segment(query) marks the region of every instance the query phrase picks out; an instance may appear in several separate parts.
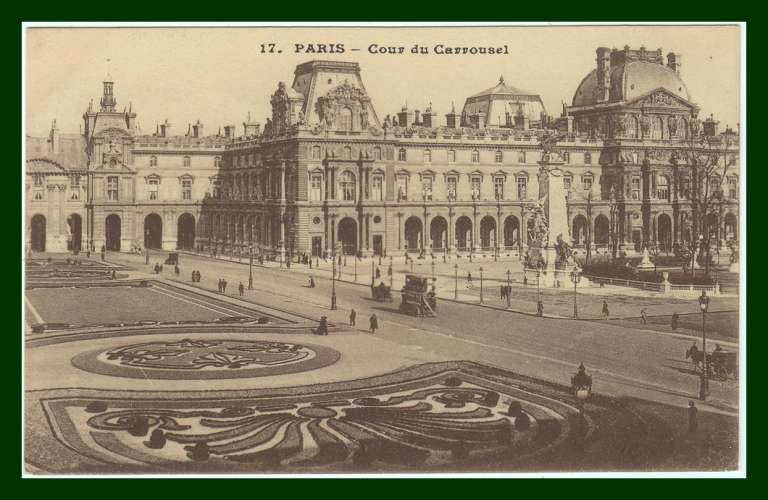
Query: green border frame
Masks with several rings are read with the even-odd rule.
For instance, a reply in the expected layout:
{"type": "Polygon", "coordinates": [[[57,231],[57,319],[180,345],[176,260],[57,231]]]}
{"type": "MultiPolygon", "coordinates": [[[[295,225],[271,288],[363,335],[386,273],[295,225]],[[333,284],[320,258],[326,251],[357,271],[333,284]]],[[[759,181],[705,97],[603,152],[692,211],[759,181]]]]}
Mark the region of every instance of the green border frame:
{"type": "MultiPolygon", "coordinates": [[[[371,493],[385,497],[400,491],[435,497],[482,496],[547,496],[561,494],[566,497],[581,495],[614,497],[629,494],[645,497],[651,490],[687,497],[704,493],[716,497],[735,497],[759,488],[760,474],[764,460],[759,445],[764,439],[761,400],[752,399],[748,412],[747,481],[707,482],[684,480],[631,480],[631,485],[613,480],[610,486],[598,484],[592,479],[557,481],[519,481],[512,484],[506,479],[480,483],[472,479],[420,479],[379,480],[374,486],[362,479],[333,480],[309,479],[284,484],[285,479],[259,480],[259,484],[236,482],[223,485],[192,479],[171,482],[132,483],[128,486],[84,483],[71,479],[63,483],[40,480],[21,480],[21,360],[18,354],[21,350],[21,267],[23,226],[18,226],[18,238],[0,246],[5,262],[10,262],[4,274],[17,286],[4,286],[6,317],[15,318],[5,334],[12,336],[10,362],[3,364],[7,408],[2,412],[5,434],[2,472],[9,486],[18,487],[17,494],[82,495],[132,499],[139,495],[177,497],[192,492],[226,497],[264,495],[325,497],[344,495],[369,497],[371,493]]],[[[406,21],[501,22],[532,21],[636,21],[649,22],[700,21],[747,22],[747,61],[758,59],[767,24],[760,19],[759,7],[724,3],[644,2],[638,4],[623,2],[571,2],[564,5],[514,2],[479,5],[454,3],[358,2],[352,5],[317,3],[312,7],[288,9],[281,3],[250,2],[245,5],[223,4],[217,9],[204,5],[139,1],[129,3],[61,2],[51,5],[43,3],[6,5],[2,34],[9,57],[8,77],[3,80],[7,95],[16,96],[21,114],[21,21],[406,21]]],[[[21,188],[23,182],[21,164],[23,131],[13,115],[2,125],[15,131],[6,135],[11,143],[9,187],[3,198],[6,217],[20,221],[22,215],[21,188]]],[[[763,95],[748,90],[761,87],[763,65],[747,65],[747,97],[749,107],[747,143],[761,136],[763,95]]],[[[763,169],[755,168],[749,172],[747,212],[757,197],[766,175],[763,169]]],[[[758,330],[747,342],[748,367],[752,367],[765,350],[765,340],[758,330]]],[[[762,248],[762,232],[752,231],[749,239],[747,265],[762,248]]],[[[747,295],[747,329],[753,323],[750,312],[761,297],[756,286],[748,286],[757,290],[757,295],[747,295]]],[[[747,369],[752,387],[761,387],[757,369],[747,369]]],[[[749,283],[761,283],[762,266],[757,268],[749,283]]],[[[748,147],[747,155],[758,149],[748,147]]],[[[747,229],[753,220],[747,217],[747,229]]]]}

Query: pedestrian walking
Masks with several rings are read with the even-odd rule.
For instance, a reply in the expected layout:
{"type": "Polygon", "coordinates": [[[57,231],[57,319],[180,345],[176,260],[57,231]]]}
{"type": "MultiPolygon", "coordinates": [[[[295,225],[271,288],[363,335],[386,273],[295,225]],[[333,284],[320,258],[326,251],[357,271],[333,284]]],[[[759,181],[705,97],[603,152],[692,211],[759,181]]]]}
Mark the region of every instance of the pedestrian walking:
{"type": "Polygon", "coordinates": [[[542,317],[543,317],[544,309],[543,303],[542,301],[538,301],[537,304],[537,316],[542,317]]]}
{"type": "Polygon", "coordinates": [[[641,313],[641,320],[642,324],[647,324],[647,310],[644,306],[641,310],[640,315],[641,313]]]}
{"type": "Polygon", "coordinates": [[[376,314],[374,314],[376,313],[372,314],[369,321],[370,321],[370,332],[375,335],[376,330],[379,328],[378,321],[376,314]]]}
{"type": "Polygon", "coordinates": [[[228,284],[226,280],[222,279],[222,293],[226,293],[226,289],[227,285],[228,284]]]}
{"type": "Polygon", "coordinates": [[[328,335],[328,331],[327,318],[326,316],[321,316],[320,321],[318,327],[315,332],[318,335],[328,335]]]}
{"type": "Polygon", "coordinates": [[[242,282],[240,282],[238,288],[239,294],[241,297],[245,294],[244,293],[245,288],[242,282]]]}
{"type": "Polygon", "coordinates": [[[676,330],[678,326],[679,316],[677,312],[674,312],[671,318],[671,328],[672,330],[676,330]]]}
{"type": "Polygon", "coordinates": [[[602,313],[603,319],[608,319],[609,317],[609,310],[608,305],[606,300],[603,301],[602,309],[602,313]]]}
{"type": "Polygon", "coordinates": [[[191,273],[191,280],[193,283],[196,282],[196,272],[194,269],[191,273]]]}
{"type": "Polygon", "coordinates": [[[175,265],[174,268],[174,272],[176,276],[179,276],[180,274],[180,269],[178,265],[175,265]]]}
{"type": "Polygon", "coordinates": [[[381,272],[379,267],[376,267],[375,276],[376,279],[379,279],[381,276],[381,272]]]}
{"type": "Polygon", "coordinates": [[[471,272],[468,272],[467,275],[467,281],[470,285],[472,282],[472,277],[471,272]]]}
{"type": "Polygon", "coordinates": [[[316,285],[313,277],[311,275],[309,278],[309,287],[311,288],[315,288],[316,285]]]}
{"type": "Polygon", "coordinates": [[[688,404],[688,410],[687,408],[688,418],[688,432],[692,433],[696,431],[698,426],[697,415],[698,411],[692,399],[688,404]]]}
{"type": "Polygon", "coordinates": [[[350,326],[355,326],[356,324],[356,311],[353,309],[352,309],[349,316],[349,322],[350,326]]]}

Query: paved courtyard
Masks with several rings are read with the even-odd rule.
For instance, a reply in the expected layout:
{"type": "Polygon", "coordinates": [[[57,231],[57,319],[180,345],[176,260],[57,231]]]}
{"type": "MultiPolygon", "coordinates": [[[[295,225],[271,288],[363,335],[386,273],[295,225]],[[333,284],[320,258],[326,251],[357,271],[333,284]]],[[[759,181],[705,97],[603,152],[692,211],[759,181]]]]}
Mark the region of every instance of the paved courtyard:
{"type": "MultiPolygon", "coordinates": [[[[465,302],[440,301],[437,319],[418,318],[399,314],[396,303],[372,302],[369,288],[346,282],[336,283],[339,309],[329,310],[330,277],[313,270],[318,287],[307,288],[307,272],[255,266],[254,289],[239,297],[236,284],[248,281],[247,265],[183,254],[179,278],[167,267],[161,275],[153,275],[142,257],[110,253],[105,264],[120,275],[90,282],[49,269],[46,278],[26,290],[26,455],[30,470],[41,472],[295,472],[352,471],[401,472],[418,463],[432,470],[603,470],[621,462],[629,470],[735,468],[738,382],[734,380],[712,380],[710,402],[700,403],[700,431],[685,433],[685,405],[696,394],[698,378],[683,353],[696,337],[685,330],[670,333],[661,324],[639,327],[633,320],[577,321],[555,317],[543,318],[465,302]],[[594,391],[583,408],[570,389],[570,377],[582,361],[594,379],[594,391]],[[329,317],[330,335],[313,335],[319,316],[329,317]],[[367,317],[375,311],[382,329],[374,336],[367,332],[367,317]],[[226,295],[215,291],[219,277],[230,282],[226,295]],[[191,283],[188,275],[194,268],[202,273],[201,283],[191,283]],[[358,312],[357,325],[347,324],[351,308],[358,312]],[[50,326],[33,331],[32,326],[45,323],[50,326]]],[[[736,340],[722,335],[727,349],[739,349],[736,340]]]]}

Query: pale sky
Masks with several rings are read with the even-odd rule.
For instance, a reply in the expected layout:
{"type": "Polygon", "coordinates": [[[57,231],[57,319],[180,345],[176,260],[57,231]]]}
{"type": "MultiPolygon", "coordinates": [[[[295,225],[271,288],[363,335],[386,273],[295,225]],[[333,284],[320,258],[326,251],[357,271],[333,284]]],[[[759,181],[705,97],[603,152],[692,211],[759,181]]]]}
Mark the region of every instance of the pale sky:
{"type": "Polygon", "coordinates": [[[302,28],[29,28],[27,37],[26,98],[27,134],[46,135],[54,118],[63,133],[77,133],[90,99],[97,109],[104,77],[109,70],[115,82],[114,91],[120,111],[131,102],[143,133],[154,133],[156,124],[168,118],[174,135],[186,133],[188,124],[200,119],[205,125],[205,134],[216,133],[221,125],[236,124],[239,135],[248,112],[262,124],[271,113],[269,99],[281,80],[291,85],[295,65],[314,59],[360,62],[363,81],[380,118],[398,111],[407,100],[410,108],[423,110],[431,101],[441,126],[453,100],[459,113],[466,97],[495,85],[502,74],[508,84],[540,94],[550,115],[560,116],[563,100],[569,105],[579,83],[595,65],[595,49],[600,46],[640,48],[682,54],[681,73],[694,102],[701,106],[701,118],[713,113],[723,127],[739,122],[739,83],[740,35],[738,26],[636,26],[540,27],[358,28],[320,27],[302,28]],[[451,46],[509,46],[509,55],[413,55],[408,51],[415,43],[431,47],[439,43],[451,46]],[[347,52],[341,54],[294,53],[295,43],[344,43],[347,52]],[[373,44],[407,47],[404,55],[369,55],[367,46],[373,44]],[[260,54],[260,45],[272,42],[284,51],[280,54],[260,54]]]}

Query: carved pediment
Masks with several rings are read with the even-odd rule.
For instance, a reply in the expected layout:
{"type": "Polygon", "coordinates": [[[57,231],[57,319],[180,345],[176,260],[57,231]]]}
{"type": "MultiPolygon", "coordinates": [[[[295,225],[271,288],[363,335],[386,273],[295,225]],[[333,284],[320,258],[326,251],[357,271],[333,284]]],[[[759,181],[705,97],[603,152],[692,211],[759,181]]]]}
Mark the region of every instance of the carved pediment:
{"type": "Polygon", "coordinates": [[[346,79],[343,83],[330,90],[326,95],[318,98],[315,106],[321,125],[329,129],[346,130],[366,130],[370,128],[369,114],[370,99],[364,90],[354,86],[346,79]]]}
{"type": "Polygon", "coordinates": [[[663,88],[658,88],[627,103],[634,106],[647,107],[674,108],[690,109],[697,107],[695,105],[688,101],[663,88]]]}

